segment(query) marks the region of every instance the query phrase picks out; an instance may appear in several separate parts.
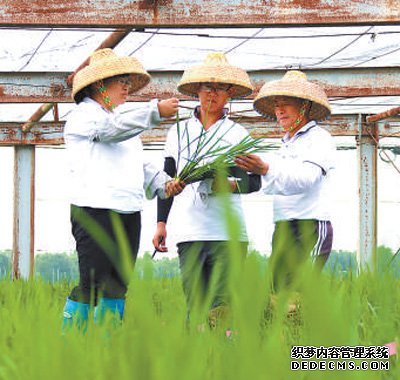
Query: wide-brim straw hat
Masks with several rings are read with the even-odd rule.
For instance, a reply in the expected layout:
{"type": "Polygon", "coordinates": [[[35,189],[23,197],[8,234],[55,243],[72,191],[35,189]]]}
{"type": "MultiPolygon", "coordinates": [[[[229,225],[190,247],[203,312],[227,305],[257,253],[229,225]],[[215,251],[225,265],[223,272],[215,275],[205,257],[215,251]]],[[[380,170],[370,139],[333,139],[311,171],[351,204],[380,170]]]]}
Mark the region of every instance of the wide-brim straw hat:
{"type": "Polygon", "coordinates": [[[88,66],[77,72],[73,79],[72,96],[74,100],[77,93],[91,84],[97,81],[118,75],[129,74],[131,75],[132,85],[130,92],[135,92],[146,86],[150,80],[150,76],[139,61],[135,57],[120,56],[116,55],[112,49],[106,48],[104,49],[100,49],[91,54],[88,66]]]}
{"type": "Polygon", "coordinates": [[[254,91],[249,77],[245,70],[230,64],[223,53],[209,53],[206,57],[202,65],[193,66],[185,70],[181,79],[178,85],[178,90],[182,93],[186,95],[197,97],[200,86],[203,83],[219,83],[231,85],[235,90],[232,96],[234,98],[239,98],[249,95],[254,91]]]}
{"type": "Polygon", "coordinates": [[[274,107],[274,97],[279,96],[285,96],[308,100],[312,102],[309,115],[309,119],[318,121],[326,119],[330,115],[331,110],[327,96],[325,92],[321,86],[308,80],[306,74],[297,70],[291,70],[286,73],[282,79],[268,82],[263,85],[254,101],[254,107],[256,111],[265,116],[275,119],[276,117],[274,107]]]}

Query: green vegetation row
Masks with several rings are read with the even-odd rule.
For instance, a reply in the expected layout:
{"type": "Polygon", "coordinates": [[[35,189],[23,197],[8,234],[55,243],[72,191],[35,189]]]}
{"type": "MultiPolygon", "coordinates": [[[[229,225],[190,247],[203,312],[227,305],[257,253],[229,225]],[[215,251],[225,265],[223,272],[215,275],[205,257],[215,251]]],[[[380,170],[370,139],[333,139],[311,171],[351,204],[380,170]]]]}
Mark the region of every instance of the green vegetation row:
{"type": "MultiPolygon", "coordinates": [[[[77,256],[75,253],[48,253],[40,253],[35,256],[35,276],[49,282],[68,281],[77,281],[79,274],[77,256]]],[[[348,251],[333,251],[325,267],[325,271],[338,274],[348,273],[357,271],[357,266],[356,253],[348,251]]],[[[400,258],[397,257],[390,248],[383,246],[379,246],[377,250],[378,264],[378,272],[386,271],[388,267],[395,276],[400,276],[400,258]]],[[[175,257],[154,260],[154,271],[156,277],[163,277],[167,278],[179,276],[179,260],[175,257]]],[[[12,252],[8,250],[6,251],[0,251],[0,277],[9,277],[11,272],[12,252]]],[[[137,261],[136,266],[136,270],[139,274],[143,272],[143,258],[139,257],[137,261]]],[[[268,258],[256,252],[251,253],[257,256],[260,263],[267,265],[268,258]]],[[[147,252],[146,257],[150,255],[147,252]]]]}
{"type": "Polygon", "coordinates": [[[157,273],[161,261],[152,261],[148,255],[140,259],[140,270],[135,271],[128,293],[125,318],[121,326],[89,324],[87,332],[72,330],[65,334],[61,333],[62,309],[71,284],[66,281],[50,283],[38,277],[31,281],[0,279],[0,379],[34,380],[39,379],[154,380],[204,380],[335,379],[400,379],[400,371],[396,357],[390,357],[388,370],[313,370],[309,371],[291,370],[291,351],[293,346],[317,347],[338,347],[379,346],[397,339],[400,325],[400,281],[390,267],[381,266],[380,272],[337,272],[325,271],[321,274],[314,273],[307,265],[300,272],[295,293],[283,293],[273,300],[268,285],[271,277],[265,257],[252,253],[232,281],[233,304],[230,324],[209,328],[206,315],[200,312],[187,318],[186,307],[179,276],[163,277],[157,273]],[[288,305],[291,301],[297,304],[295,312],[288,312],[288,305]],[[230,337],[225,336],[228,327],[232,333],[230,337]]]}

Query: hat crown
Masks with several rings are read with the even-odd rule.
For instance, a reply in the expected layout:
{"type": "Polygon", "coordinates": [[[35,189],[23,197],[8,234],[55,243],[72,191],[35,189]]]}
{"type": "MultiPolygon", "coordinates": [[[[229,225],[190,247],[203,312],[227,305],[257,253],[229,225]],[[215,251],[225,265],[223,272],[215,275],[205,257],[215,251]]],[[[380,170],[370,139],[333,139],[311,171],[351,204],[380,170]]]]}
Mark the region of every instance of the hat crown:
{"type": "Polygon", "coordinates": [[[203,64],[212,66],[215,65],[227,65],[229,64],[227,59],[225,55],[222,53],[219,52],[215,53],[209,53],[206,57],[203,64]]]}
{"type": "Polygon", "coordinates": [[[90,64],[98,63],[100,61],[111,58],[116,57],[116,55],[111,48],[104,48],[104,49],[100,49],[92,53],[90,57],[90,64]]]}
{"type": "Polygon", "coordinates": [[[307,77],[305,73],[301,71],[297,70],[290,70],[284,75],[283,80],[298,80],[307,81],[307,77]]]}
{"type": "Polygon", "coordinates": [[[178,84],[178,90],[182,93],[186,95],[197,97],[199,88],[201,83],[206,83],[210,82],[215,83],[229,84],[233,90],[232,93],[232,97],[238,98],[252,94],[253,88],[250,79],[246,71],[238,67],[231,65],[224,54],[219,52],[208,53],[201,65],[192,66],[184,71],[182,78],[178,84]]]}

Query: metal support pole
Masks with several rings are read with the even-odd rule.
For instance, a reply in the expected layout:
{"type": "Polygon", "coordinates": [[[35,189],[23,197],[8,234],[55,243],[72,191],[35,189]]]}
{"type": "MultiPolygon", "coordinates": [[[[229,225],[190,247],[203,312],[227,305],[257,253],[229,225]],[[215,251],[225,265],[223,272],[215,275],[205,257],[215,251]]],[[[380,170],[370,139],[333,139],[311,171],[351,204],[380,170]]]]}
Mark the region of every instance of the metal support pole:
{"type": "Polygon", "coordinates": [[[13,262],[12,266],[14,279],[22,278],[27,279],[33,275],[34,253],[34,212],[35,190],[35,146],[31,145],[14,146],[14,199],[13,244],[13,262]]]}
{"type": "Polygon", "coordinates": [[[377,240],[377,146],[378,138],[374,136],[375,124],[371,127],[366,127],[365,116],[359,115],[359,136],[356,138],[357,144],[359,167],[359,248],[357,254],[357,258],[360,269],[368,269],[375,270],[377,266],[377,258],[376,254],[377,240]]]}

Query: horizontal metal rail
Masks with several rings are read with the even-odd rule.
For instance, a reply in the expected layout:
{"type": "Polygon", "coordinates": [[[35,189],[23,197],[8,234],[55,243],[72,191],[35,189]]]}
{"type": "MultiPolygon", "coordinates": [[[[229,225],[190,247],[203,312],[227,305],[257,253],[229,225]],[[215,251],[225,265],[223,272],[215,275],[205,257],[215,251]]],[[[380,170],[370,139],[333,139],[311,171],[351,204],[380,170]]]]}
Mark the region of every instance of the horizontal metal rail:
{"type": "MultiPolygon", "coordinates": [[[[65,121],[53,122],[45,122],[41,121],[33,124],[28,132],[23,132],[22,128],[25,123],[13,122],[0,122],[0,146],[23,145],[60,145],[64,143],[63,136],[65,121]]],[[[264,118],[257,116],[252,117],[248,116],[233,116],[232,119],[247,128],[254,137],[275,138],[279,138],[283,136],[281,128],[277,127],[276,122],[268,121],[264,118]]],[[[328,120],[320,124],[334,136],[358,136],[360,133],[358,119],[358,115],[351,114],[349,115],[334,115],[328,120]]],[[[145,143],[164,142],[169,128],[176,120],[172,119],[162,123],[159,127],[146,131],[141,134],[142,141],[145,143]]],[[[400,117],[387,119],[376,124],[378,129],[376,132],[380,137],[400,137],[400,117]]],[[[376,127],[373,125],[366,126],[371,129],[376,127]]]]}
{"type": "Polygon", "coordinates": [[[32,0],[28,1],[14,0],[8,0],[0,2],[0,26],[61,27],[82,27],[107,28],[130,27],[134,26],[139,28],[154,27],[254,27],[322,25],[352,25],[395,24],[400,21],[400,8],[396,0],[337,0],[333,1],[319,0],[276,0],[272,1],[258,0],[139,0],[135,1],[127,0],[100,1],[92,2],[85,0],[70,1],[62,0],[32,0]]]}
{"type": "MultiPolygon", "coordinates": [[[[395,96],[400,94],[400,69],[396,67],[380,67],[378,68],[352,68],[318,69],[303,70],[307,75],[309,79],[318,83],[324,87],[329,97],[356,97],[379,96],[395,96]]],[[[0,72],[0,103],[45,103],[72,102],[71,89],[68,83],[69,72],[0,72]]],[[[166,98],[174,96],[180,99],[190,99],[177,91],[177,84],[182,77],[183,71],[150,71],[152,78],[150,84],[140,91],[130,96],[129,101],[146,101],[153,98],[166,98]]],[[[286,70],[259,70],[248,72],[255,88],[253,95],[247,98],[252,99],[265,82],[281,78],[286,70]]]]}

